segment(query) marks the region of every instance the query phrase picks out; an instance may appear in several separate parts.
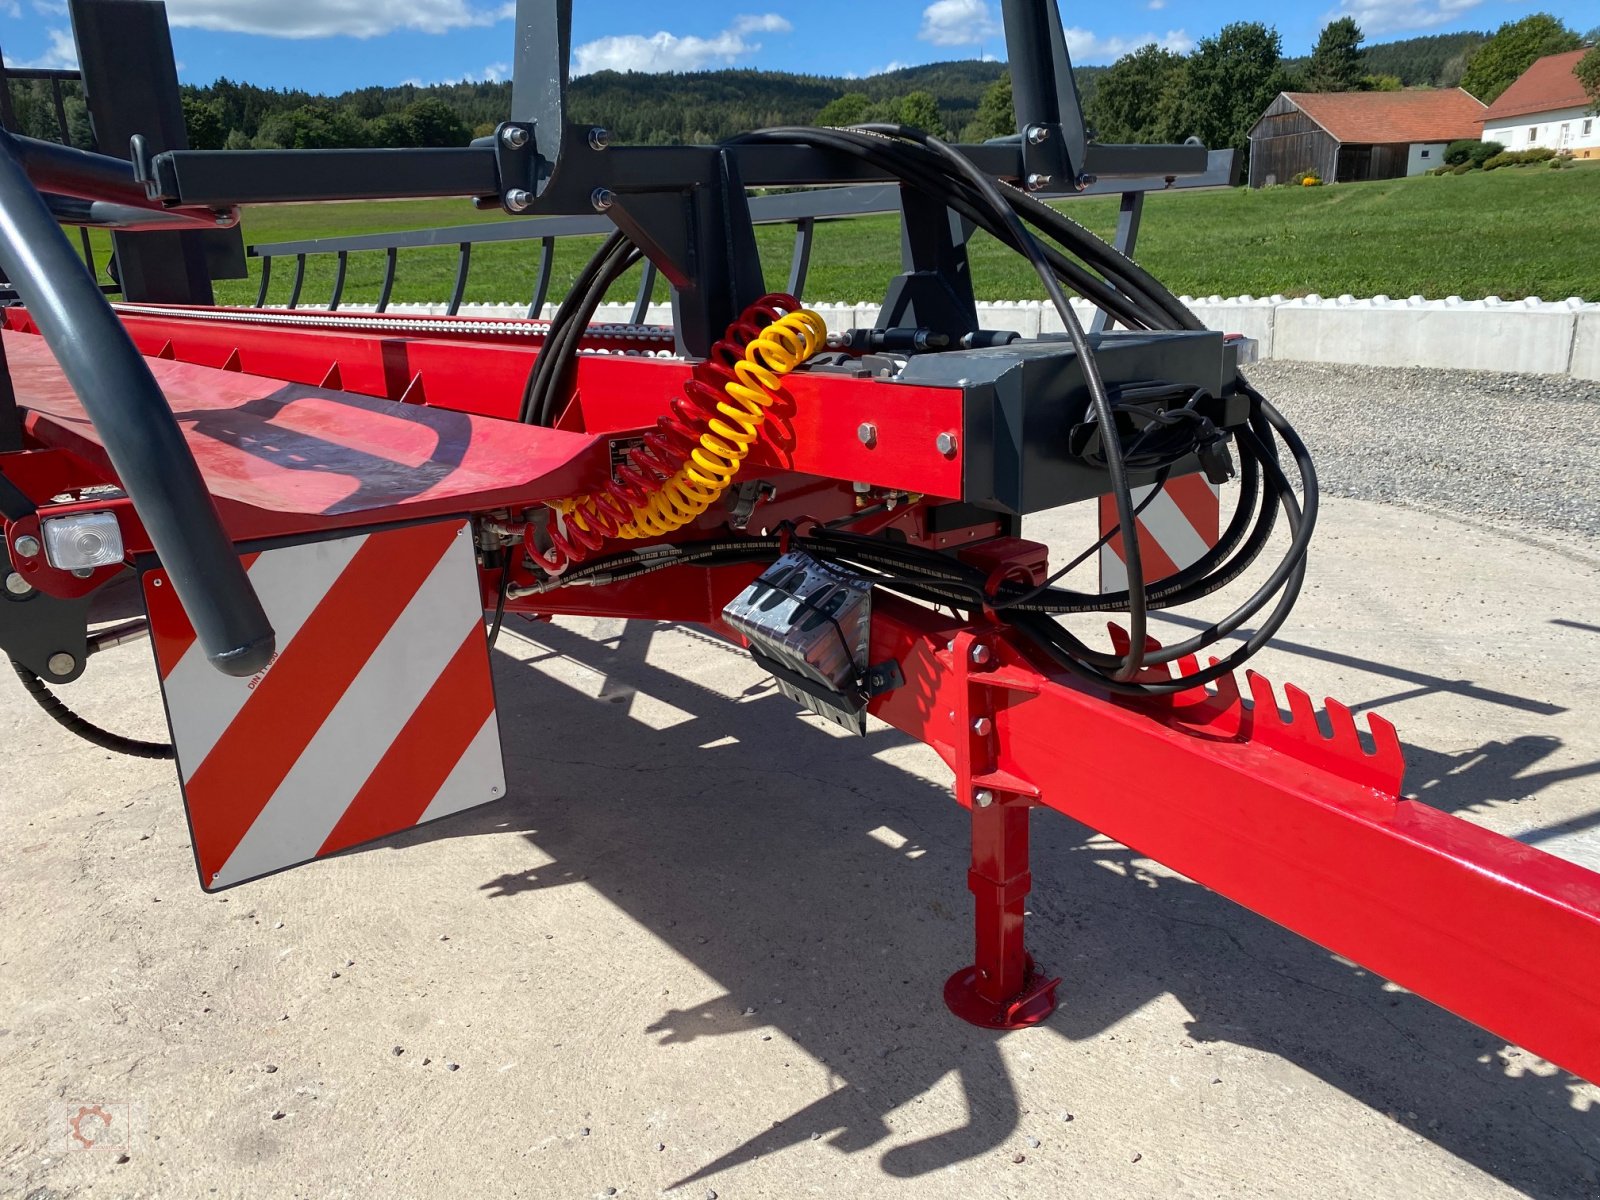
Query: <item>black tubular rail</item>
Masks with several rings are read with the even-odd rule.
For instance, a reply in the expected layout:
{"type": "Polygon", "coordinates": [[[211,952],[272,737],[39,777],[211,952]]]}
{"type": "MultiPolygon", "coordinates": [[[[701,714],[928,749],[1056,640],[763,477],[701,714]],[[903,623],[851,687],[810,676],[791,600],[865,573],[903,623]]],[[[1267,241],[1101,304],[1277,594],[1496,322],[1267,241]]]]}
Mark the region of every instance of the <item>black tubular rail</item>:
{"type": "MultiPolygon", "coordinates": [[[[558,216],[394,232],[249,245],[247,254],[262,261],[254,307],[266,308],[275,259],[293,257],[294,270],[286,309],[302,305],[308,256],[323,254],[337,255],[332,291],[325,307],[332,312],[344,303],[349,256],[354,253],[384,252],[385,264],[375,310],[381,314],[391,306],[401,250],[455,247],[458,255],[455,282],[445,315],[456,316],[463,302],[473,247],[487,244],[539,242],[527,318],[538,319],[549,298],[556,239],[577,236],[607,236],[617,228],[608,216],[558,216]]],[[[786,293],[803,298],[818,221],[901,212],[901,191],[897,184],[871,183],[755,196],[749,203],[754,224],[793,224],[795,239],[786,293]]],[[[1117,245],[1130,251],[1137,232],[1138,199],[1150,191],[1229,186],[1234,181],[1235,157],[1231,151],[1212,151],[1204,173],[1177,178],[1149,177],[1109,179],[1070,191],[1038,193],[1042,199],[1075,199],[1081,197],[1115,195],[1123,198],[1117,245]]],[[[646,258],[630,321],[643,323],[655,289],[658,269],[646,258]]]]}
{"type": "Polygon", "coordinates": [[[0,130],[0,268],[20,296],[92,422],[211,663],[226,674],[246,677],[267,666],[274,654],[275,634],[217,513],[189,447],[152,373],[22,166],[17,139],[0,130]]]}
{"type": "MultiPolygon", "coordinates": [[[[66,113],[63,83],[82,83],[81,72],[75,70],[7,67],[0,55],[0,128],[12,133],[20,133],[10,93],[9,80],[49,80],[58,137],[63,145],[72,145],[70,123],[66,113]]],[[[80,227],[79,234],[82,251],[92,275],[96,275],[94,252],[88,229],[80,227]]]]}

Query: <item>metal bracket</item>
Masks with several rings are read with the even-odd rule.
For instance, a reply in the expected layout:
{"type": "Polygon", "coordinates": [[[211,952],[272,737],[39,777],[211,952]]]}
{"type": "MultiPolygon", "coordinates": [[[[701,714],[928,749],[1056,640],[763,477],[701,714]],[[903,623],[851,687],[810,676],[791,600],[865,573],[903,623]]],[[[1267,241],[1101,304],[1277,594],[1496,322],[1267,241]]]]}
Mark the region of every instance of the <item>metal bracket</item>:
{"type": "Polygon", "coordinates": [[[1056,0],[1002,0],[1003,21],[1014,84],[1014,102],[1022,145],[1024,186],[1031,191],[1080,190],[1096,180],[1082,171],[1087,160],[1088,136],[1056,0]]]}
{"type": "Polygon", "coordinates": [[[0,544],[0,651],[50,683],[71,683],[81,676],[88,653],[87,632],[90,600],[87,594],[73,599],[61,599],[35,589],[19,572],[14,571],[8,556],[0,544]]]}

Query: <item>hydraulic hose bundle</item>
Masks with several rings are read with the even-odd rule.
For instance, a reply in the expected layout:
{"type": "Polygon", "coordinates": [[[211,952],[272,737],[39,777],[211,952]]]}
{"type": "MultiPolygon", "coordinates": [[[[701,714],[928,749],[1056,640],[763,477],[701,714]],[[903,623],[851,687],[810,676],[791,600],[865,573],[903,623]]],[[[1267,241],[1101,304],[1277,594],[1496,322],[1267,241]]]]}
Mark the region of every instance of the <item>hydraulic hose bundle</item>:
{"type": "Polygon", "coordinates": [[[603,490],[559,504],[561,519],[544,529],[551,549],[541,552],[530,539],[530,556],[553,576],[599,549],[606,541],[661,537],[698,519],[732,484],[780,392],[781,378],[819,352],[826,344],[827,326],[816,313],[804,310],[792,296],[770,293],[749,307],[694,370],[682,393],[615,471],[615,477],[603,490]]]}
{"type": "MultiPolygon", "coordinates": [[[[753,133],[738,141],[806,145],[860,159],[936,199],[1029,260],[1062,320],[1087,381],[1093,419],[1104,433],[1101,453],[1118,525],[1041,585],[993,584],[985,573],[938,552],[824,527],[785,530],[782,537],[729,538],[613,554],[567,571],[561,584],[605,583],[673,565],[765,561],[787,544],[867,572],[877,583],[924,602],[998,614],[1034,640],[1042,651],[1072,674],[1115,694],[1170,694],[1210,682],[1239,667],[1281,628],[1298,597],[1318,508],[1316,474],[1303,442],[1279,412],[1248,384],[1249,423],[1231,434],[1241,461],[1239,499],[1219,541],[1199,561],[1170,577],[1146,585],[1136,536],[1123,537],[1128,589],[1110,593],[1081,593],[1055,585],[1120,531],[1133,530],[1143,505],[1135,505],[1127,472],[1159,468],[1158,484],[1187,447],[1216,446],[1222,433],[1202,420],[1123,447],[1115,420],[1127,397],[1110,395],[1096,364],[1094,348],[1066,297],[1069,288],[1132,330],[1191,330],[1204,328],[1173,294],[1137,264],[1060,212],[1016,188],[997,183],[942,140],[898,125],[867,125],[850,129],[776,128],[753,133]],[[1147,648],[1147,613],[1200,600],[1238,580],[1266,549],[1281,510],[1290,532],[1289,547],[1261,584],[1234,610],[1193,636],[1159,650],[1147,648]],[[1053,618],[1091,612],[1126,613],[1130,645],[1125,653],[1094,650],[1053,618]],[[1198,659],[1220,641],[1256,621],[1244,642],[1215,664],[1166,677],[1165,665],[1198,659]],[[1279,460],[1284,451],[1295,467],[1299,492],[1279,460]]],[[[556,316],[551,336],[530,378],[522,415],[534,423],[552,425],[567,394],[566,382],[579,339],[606,291],[640,256],[619,232],[601,248],[556,316]]],[[[625,526],[646,537],[657,533],[596,502],[593,522],[576,534],[584,551],[561,564],[591,555],[625,526]],[[585,540],[614,515],[618,531],[585,540]]]]}

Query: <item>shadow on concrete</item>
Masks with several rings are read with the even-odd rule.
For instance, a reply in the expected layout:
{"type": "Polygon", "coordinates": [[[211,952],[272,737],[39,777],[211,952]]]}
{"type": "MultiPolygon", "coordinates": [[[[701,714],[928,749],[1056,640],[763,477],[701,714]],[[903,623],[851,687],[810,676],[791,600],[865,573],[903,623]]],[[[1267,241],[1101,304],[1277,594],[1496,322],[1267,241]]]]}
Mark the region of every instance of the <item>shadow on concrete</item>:
{"type": "MultiPolygon", "coordinates": [[[[955,1073],[969,1114],[966,1126],[880,1154],[885,1173],[909,1179],[993,1151],[1018,1131],[1027,1104],[1072,1105],[1072,1077],[1012,1079],[997,1049],[998,1037],[1091,1039],[1168,993],[1192,1016],[1171,1037],[1196,1056],[1220,1041],[1279,1056],[1522,1192],[1537,1197],[1600,1195],[1600,1112],[1579,1111],[1581,1081],[1563,1073],[1537,1074],[1525,1053],[1187,881],[1149,873],[1130,852],[1053,813],[1034,821],[1031,950],[1045,967],[1066,977],[1059,1011],[1041,1028],[1007,1036],[972,1028],[946,1013],[939,995],[944,976],[971,960],[970,899],[965,889],[968,820],[946,791],[878,758],[906,740],[893,730],[845,740],[824,732],[763,684],[731,699],[646,663],[652,627],[633,622],[604,644],[550,624],[530,631],[538,644],[609,677],[599,702],[503,655],[496,663],[511,798],[388,841],[391,846],[516,828],[553,862],[484,883],[485,897],[507,902],[528,891],[582,882],[596,889],[726,989],[724,996],[693,1008],[664,1010],[647,1028],[663,1042],[746,1033],[765,1023],[832,1070],[837,1088],[677,1182],[690,1183],[818,1136],[841,1153],[862,1153],[891,1140],[888,1116],[955,1073]],[[650,729],[627,715],[635,687],[689,715],[668,729],[650,729]]],[[[1086,1057],[1079,1068],[1087,1079],[1103,1069],[1086,1057]]]]}
{"type": "MultiPolygon", "coordinates": [[[[1481,686],[1470,680],[1450,679],[1419,671],[1278,638],[1271,641],[1272,650],[1354,669],[1372,675],[1411,685],[1395,693],[1349,705],[1356,712],[1372,710],[1419,697],[1441,693],[1542,715],[1557,715],[1567,711],[1565,707],[1545,701],[1481,686]]],[[[1167,611],[1158,614],[1158,620],[1194,630],[1209,628],[1209,622],[1167,611]]],[[[1248,627],[1237,630],[1237,636],[1244,639],[1255,631],[1248,627]]],[[[1573,624],[1557,620],[1555,624],[1573,624]]]]}
{"type": "MultiPolygon", "coordinates": [[[[1551,736],[1521,735],[1506,741],[1491,740],[1472,750],[1454,753],[1433,751],[1408,743],[1404,747],[1406,762],[1405,789],[1408,794],[1446,812],[1472,811],[1502,802],[1524,800],[1557,783],[1600,775],[1600,761],[1536,771],[1537,764],[1564,748],[1564,742],[1551,736]]],[[[1595,814],[1594,823],[1600,823],[1600,814],[1595,814]]]]}

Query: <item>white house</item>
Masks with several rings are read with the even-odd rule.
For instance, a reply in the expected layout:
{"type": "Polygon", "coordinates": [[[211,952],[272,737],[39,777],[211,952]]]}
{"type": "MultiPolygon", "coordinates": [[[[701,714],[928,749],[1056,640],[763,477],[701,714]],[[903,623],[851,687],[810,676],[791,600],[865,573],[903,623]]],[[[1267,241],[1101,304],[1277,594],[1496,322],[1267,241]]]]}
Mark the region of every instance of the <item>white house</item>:
{"type": "Polygon", "coordinates": [[[1545,147],[1583,159],[1600,159],[1600,117],[1593,112],[1595,106],[1573,71],[1587,51],[1581,49],[1538,59],[1484,112],[1482,139],[1502,143],[1509,151],[1545,147]]]}

